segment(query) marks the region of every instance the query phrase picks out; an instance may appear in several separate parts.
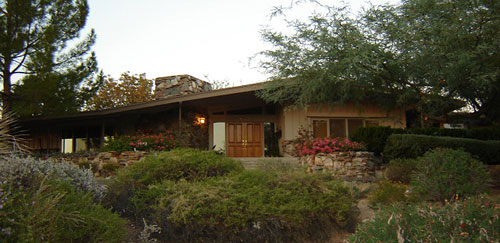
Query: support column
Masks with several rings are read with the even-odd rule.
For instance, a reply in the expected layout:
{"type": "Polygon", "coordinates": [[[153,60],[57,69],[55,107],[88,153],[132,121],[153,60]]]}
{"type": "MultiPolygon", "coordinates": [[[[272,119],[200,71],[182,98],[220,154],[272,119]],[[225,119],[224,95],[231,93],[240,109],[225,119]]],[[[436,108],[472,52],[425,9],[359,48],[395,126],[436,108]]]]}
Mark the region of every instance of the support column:
{"type": "Polygon", "coordinates": [[[74,128],[72,128],[72,153],[75,153],[76,151],[76,141],[74,128]]]}
{"type": "Polygon", "coordinates": [[[100,148],[102,149],[104,146],[105,129],[105,121],[103,121],[101,125],[100,143],[100,148]]]}
{"type": "Polygon", "coordinates": [[[179,122],[178,126],[180,130],[182,127],[181,125],[182,121],[182,102],[179,102],[179,111],[178,109],[179,117],[179,122]]]}

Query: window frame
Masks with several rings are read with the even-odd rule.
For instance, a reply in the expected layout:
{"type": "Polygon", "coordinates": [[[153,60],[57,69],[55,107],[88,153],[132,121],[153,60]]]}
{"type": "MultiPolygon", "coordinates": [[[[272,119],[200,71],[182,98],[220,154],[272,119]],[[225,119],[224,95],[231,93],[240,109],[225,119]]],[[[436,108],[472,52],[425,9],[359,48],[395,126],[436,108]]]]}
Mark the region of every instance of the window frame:
{"type": "Polygon", "coordinates": [[[322,120],[327,122],[327,136],[331,136],[330,124],[330,120],[344,120],[344,126],[346,138],[349,138],[350,134],[349,133],[349,119],[354,120],[362,120],[362,127],[366,127],[366,125],[367,121],[376,122],[380,125],[380,119],[375,118],[355,117],[308,117],[308,121],[310,125],[311,132],[314,134],[314,128],[313,124],[315,120],[322,120]]]}

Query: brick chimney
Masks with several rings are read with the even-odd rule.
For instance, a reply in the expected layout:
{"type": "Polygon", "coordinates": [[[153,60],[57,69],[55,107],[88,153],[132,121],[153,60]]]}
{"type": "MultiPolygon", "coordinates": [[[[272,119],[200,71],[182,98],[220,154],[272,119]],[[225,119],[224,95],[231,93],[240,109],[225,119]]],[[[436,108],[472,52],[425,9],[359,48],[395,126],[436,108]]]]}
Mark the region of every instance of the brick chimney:
{"type": "Polygon", "coordinates": [[[207,82],[194,77],[189,75],[174,75],[176,76],[159,77],[155,79],[155,99],[159,99],[164,98],[180,95],[203,92],[211,90],[211,84],[207,82]]]}

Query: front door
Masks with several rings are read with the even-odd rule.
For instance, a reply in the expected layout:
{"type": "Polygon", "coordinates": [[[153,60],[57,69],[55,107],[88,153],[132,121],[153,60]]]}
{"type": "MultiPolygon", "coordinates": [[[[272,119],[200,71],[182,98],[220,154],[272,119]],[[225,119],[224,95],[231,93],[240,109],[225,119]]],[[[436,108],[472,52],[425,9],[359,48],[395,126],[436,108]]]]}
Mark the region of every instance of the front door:
{"type": "Polygon", "coordinates": [[[228,122],[226,128],[226,144],[226,155],[229,157],[262,157],[263,153],[263,128],[262,123],[255,123],[228,122]]]}

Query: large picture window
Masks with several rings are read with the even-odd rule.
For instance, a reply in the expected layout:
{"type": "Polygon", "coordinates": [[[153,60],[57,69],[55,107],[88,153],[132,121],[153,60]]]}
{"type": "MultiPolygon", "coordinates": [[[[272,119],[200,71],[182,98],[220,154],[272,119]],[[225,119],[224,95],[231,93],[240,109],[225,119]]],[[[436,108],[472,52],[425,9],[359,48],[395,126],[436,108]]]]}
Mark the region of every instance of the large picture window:
{"type": "Polygon", "coordinates": [[[348,118],[313,118],[312,123],[313,133],[314,137],[325,137],[329,136],[334,137],[341,137],[345,138],[353,135],[358,128],[365,126],[378,126],[379,124],[378,120],[374,119],[348,118]]]}

